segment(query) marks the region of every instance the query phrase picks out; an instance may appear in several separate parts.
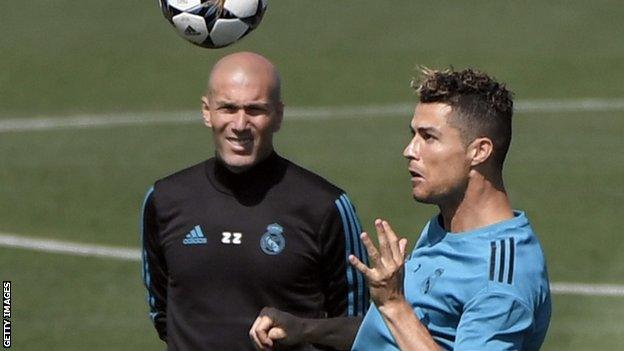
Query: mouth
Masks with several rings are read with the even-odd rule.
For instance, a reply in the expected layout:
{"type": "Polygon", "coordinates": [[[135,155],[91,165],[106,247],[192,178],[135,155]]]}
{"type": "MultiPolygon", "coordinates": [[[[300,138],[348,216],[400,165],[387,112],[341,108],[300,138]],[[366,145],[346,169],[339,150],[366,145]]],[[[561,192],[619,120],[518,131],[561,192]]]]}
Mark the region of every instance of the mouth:
{"type": "Polygon", "coordinates": [[[236,149],[249,147],[253,142],[253,138],[251,137],[226,137],[226,139],[230,145],[231,145],[236,149]]]}
{"type": "Polygon", "coordinates": [[[418,172],[414,170],[410,169],[408,170],[411,176],[414,177],[422,177],[422,175],[418,172]]]}
{"type": "Polygon", "coordinates": [[[424,179],[424,176],[419,172],[413,169],[410,169],[408,170],[411,176],[412,180],[420,180],[424,179]]]}

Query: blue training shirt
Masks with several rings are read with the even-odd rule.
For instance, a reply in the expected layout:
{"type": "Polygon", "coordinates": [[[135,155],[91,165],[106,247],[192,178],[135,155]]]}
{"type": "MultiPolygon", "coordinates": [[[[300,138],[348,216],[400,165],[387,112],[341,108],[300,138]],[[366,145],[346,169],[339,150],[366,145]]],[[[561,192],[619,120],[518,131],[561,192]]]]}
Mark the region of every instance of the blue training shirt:
{"type": "MultiPolygon", "coordinates": [[[[542,249],[524,213],[515,211],[514,218],[474,230],[460,233],[447,233],[440,224],[441,216],[434,217],[427,223],[405,267],[404,291],[407,300],[422,323],[441,347],[450,350],[538,350],[544,340],[551,316],[550,293],[546,265],[542,249]]],[[[399,350],[377,307],[372,304],[358,332],[352,350],[360,351],[371,350],[399,350]]]]}

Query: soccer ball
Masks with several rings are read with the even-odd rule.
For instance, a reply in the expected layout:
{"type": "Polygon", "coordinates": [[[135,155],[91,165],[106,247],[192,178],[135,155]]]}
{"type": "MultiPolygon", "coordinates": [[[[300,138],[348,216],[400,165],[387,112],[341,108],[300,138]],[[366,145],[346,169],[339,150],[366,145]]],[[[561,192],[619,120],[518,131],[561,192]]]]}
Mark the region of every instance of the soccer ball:
{"type": "Polygon", "coordinates": [[[159,0],[160,6],[165,17],[176,29],[180,36],[197,45],[207,48],[218,48],[227,46],[239,40],[258,26],[261,21],[267,6],[267,0],[159,0]]]}

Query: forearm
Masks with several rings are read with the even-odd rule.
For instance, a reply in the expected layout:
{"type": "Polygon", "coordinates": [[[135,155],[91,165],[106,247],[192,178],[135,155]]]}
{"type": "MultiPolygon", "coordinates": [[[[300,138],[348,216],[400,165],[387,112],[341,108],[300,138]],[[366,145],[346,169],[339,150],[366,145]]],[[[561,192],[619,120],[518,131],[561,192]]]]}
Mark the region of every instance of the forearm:
{"type": "Polygon", "coordinates": [[[403,351],[441,350],[440,349],[430,334],[428,330],[420,321],[407,301],[403,299],[377,307],[399,347],[403,351]]]}
{"type": "Polygon", "coordinates": [[[359,315],[354,317],[341,317],[318,319],[302,319],[303,325],[303,338],[306,343],[330,347],[337,350],[350,350],[362,320],[359,315]]]}

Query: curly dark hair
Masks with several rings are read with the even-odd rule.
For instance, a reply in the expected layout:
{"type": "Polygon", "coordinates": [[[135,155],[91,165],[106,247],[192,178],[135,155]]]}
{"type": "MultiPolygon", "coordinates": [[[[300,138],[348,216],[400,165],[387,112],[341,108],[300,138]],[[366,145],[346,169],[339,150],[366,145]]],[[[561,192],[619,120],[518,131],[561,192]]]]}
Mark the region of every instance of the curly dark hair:
{"type": "Polygon", "coordinates": [[[506,88],[505,84],[500,83],[485,73],[471,69],[456,71],[450,69],[438,71],[426,68],[421,68],[422,75],[419,81],[412,81],[412,87],[416,89],[421,103],[444,103],[450,105],[454,113],[449,123],[460,130],[463,141],[467,145],[477,137],[487,137],[491,139],[494,146],[493,159],[498,166],[502,167],[511,141],[511,129],[513,109],[513,93],[506,88]]]}

